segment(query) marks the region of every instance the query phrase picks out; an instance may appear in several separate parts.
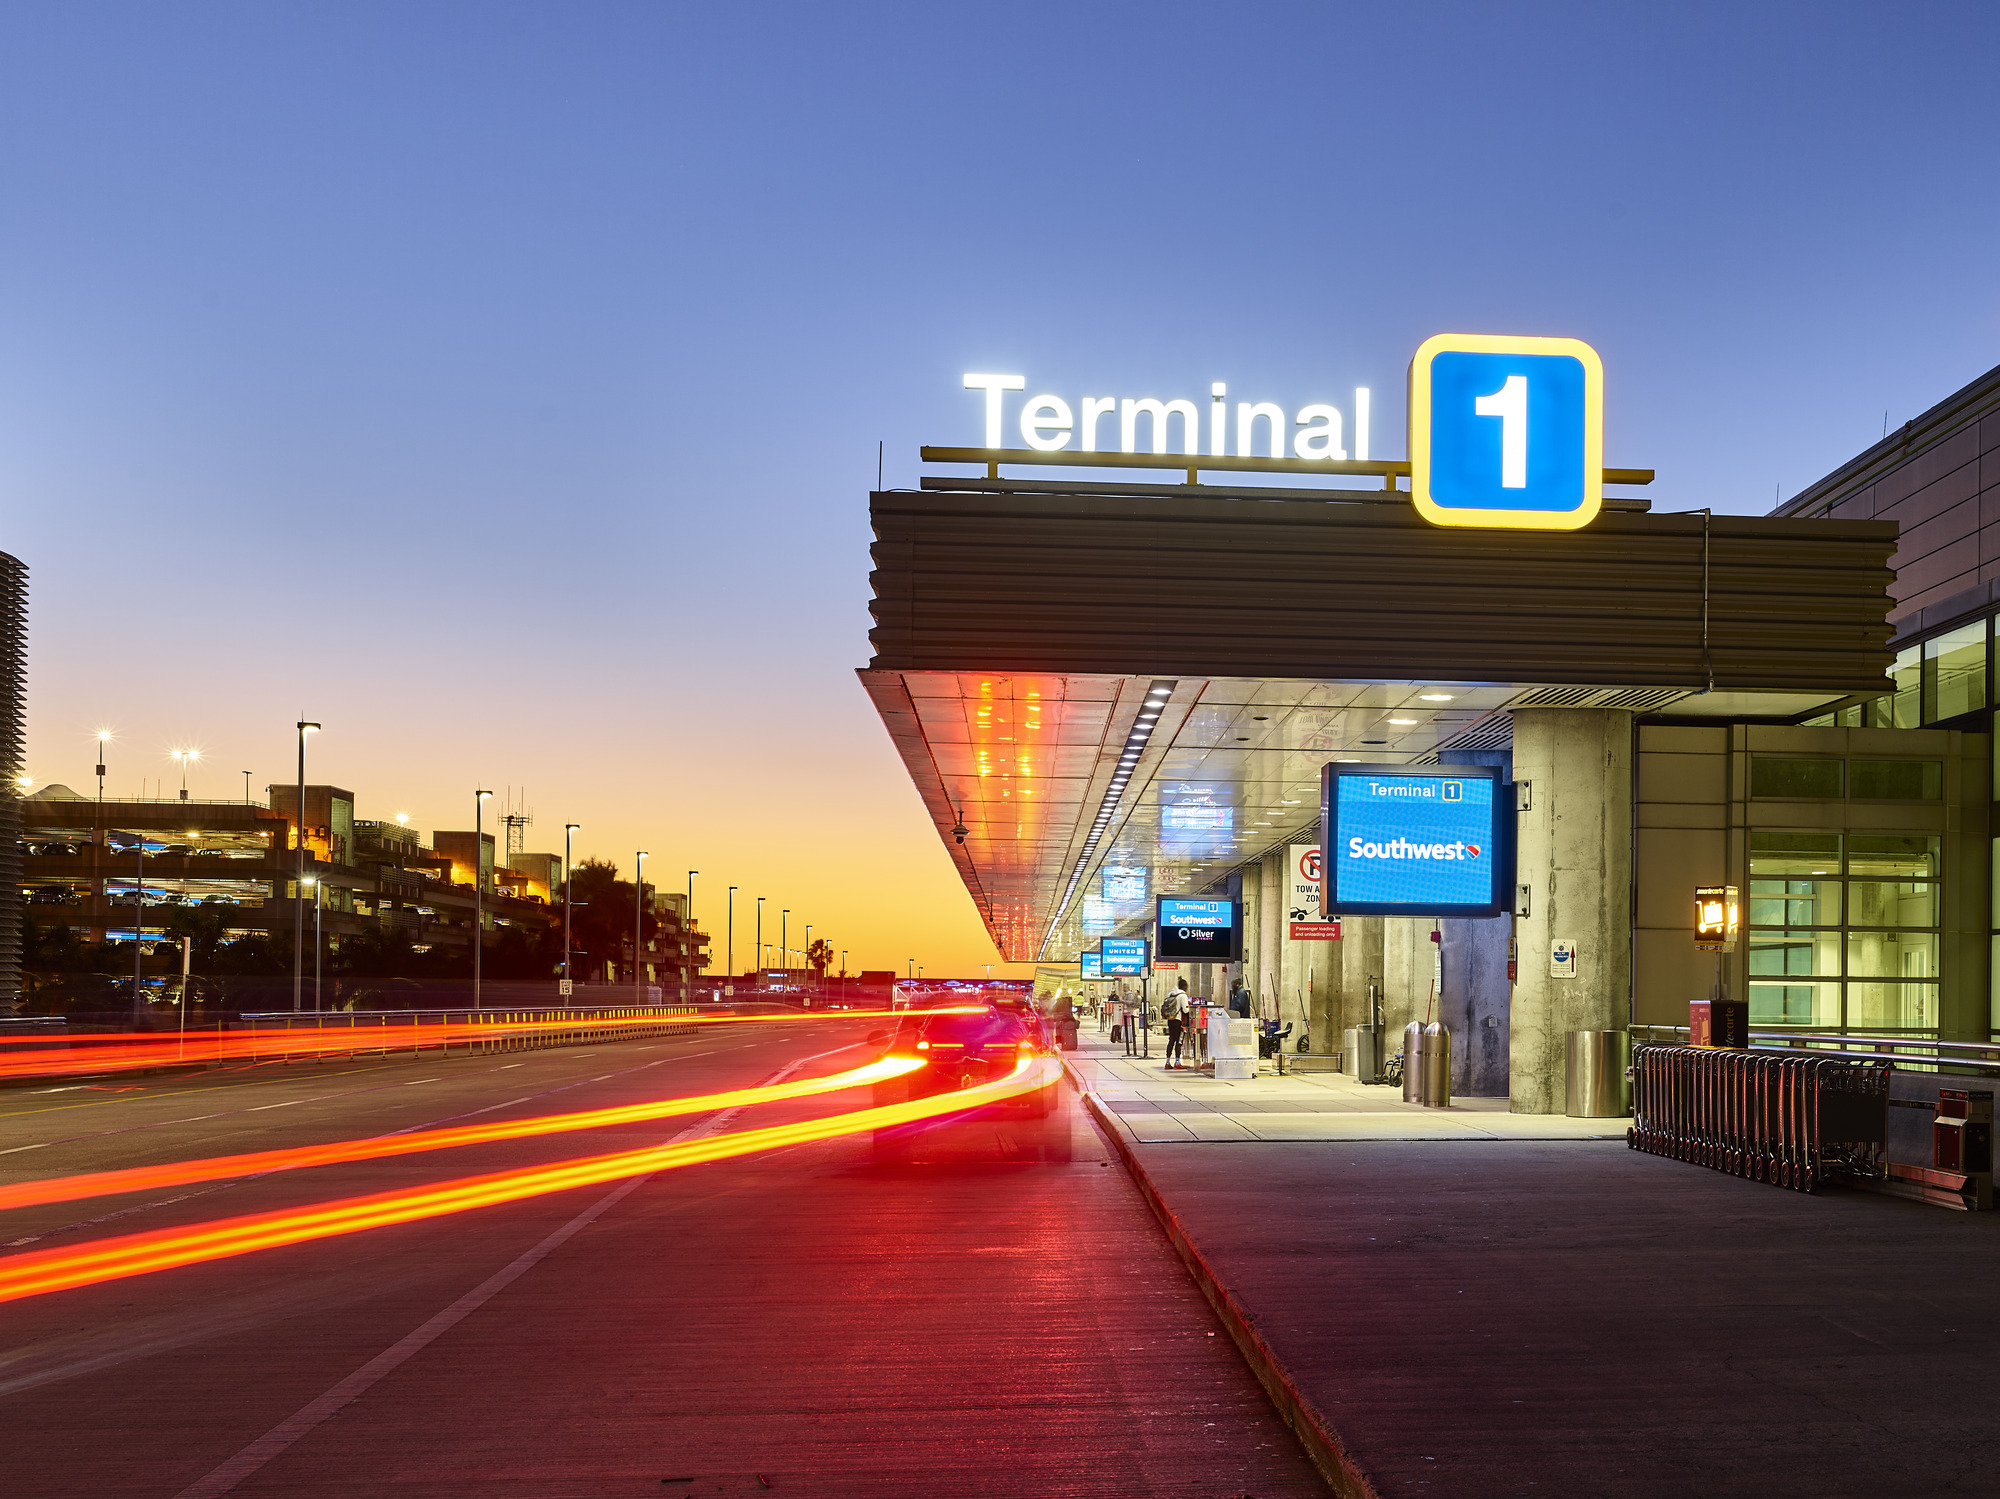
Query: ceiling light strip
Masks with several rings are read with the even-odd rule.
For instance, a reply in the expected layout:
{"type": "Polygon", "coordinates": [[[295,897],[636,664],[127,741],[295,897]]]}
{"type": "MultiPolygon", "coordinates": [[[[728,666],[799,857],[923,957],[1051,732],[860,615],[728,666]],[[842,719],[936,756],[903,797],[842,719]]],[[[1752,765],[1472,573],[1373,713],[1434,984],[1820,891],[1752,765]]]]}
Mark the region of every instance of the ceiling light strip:
{"type": "Polygon", "coordinates": [[[1177,684],[1177,679],[1155,680],[1148,690],[1121,753],[1062,896],[1039,949],[1037,961],[1041,960],[1074,896],[1076,890],[1106,831],[1119,811],[1132,774],[1144,752],[1160,716],[1177,684]]]}

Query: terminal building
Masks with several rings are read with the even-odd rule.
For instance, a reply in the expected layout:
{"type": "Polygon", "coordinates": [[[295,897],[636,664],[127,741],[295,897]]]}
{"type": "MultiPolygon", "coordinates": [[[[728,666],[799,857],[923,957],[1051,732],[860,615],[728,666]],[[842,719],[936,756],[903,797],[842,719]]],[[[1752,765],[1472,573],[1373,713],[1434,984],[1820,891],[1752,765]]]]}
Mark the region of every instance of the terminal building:
{"type": "Polygon", "coordinates": [[[1412,506],[1407,464],[1064,454],[1012,449],[929,449],[921,490],[873,493],[873,659],[859,674],[1001,954],[1074,988],[1080,955],[1106,937],[1149,936],[1158,897],[1225,897],[1241,902],[1241,960],[1153,972],[1151,992],[1178,978],[1217,1001],[1235,980],[1320,1057],[1352,1026],[1440,1018],[1452,1030],[1456,1093],[1508,1097],[1515,1112],[1561,1112],[1566,1032],[1688,1024],[1688,1005],[1721,984],[1761,1030],[1987,1041],[1995,1031],[1992,634],[2000,597],[2000,373],[1994,370],[1766,517],[1707,515],[1687,493],[1669,514],[1617,482],[1651,475],[1607,469],[1603,513],[1577,530],[1435,527],[1412,506]],[[1480,919],[1356,916],[1308,908],[1297,874],[1318,841],[1321,768],[1340,763],[1497,766],[1516,811],[1511,913],[1480,919]],[[1696,949],[1694,890],[1736,886],[1743,929],[1727,954],[1696,949]],[[1243,474],[1330,470],[1382,487],[1274,489],[1243,474]]]}

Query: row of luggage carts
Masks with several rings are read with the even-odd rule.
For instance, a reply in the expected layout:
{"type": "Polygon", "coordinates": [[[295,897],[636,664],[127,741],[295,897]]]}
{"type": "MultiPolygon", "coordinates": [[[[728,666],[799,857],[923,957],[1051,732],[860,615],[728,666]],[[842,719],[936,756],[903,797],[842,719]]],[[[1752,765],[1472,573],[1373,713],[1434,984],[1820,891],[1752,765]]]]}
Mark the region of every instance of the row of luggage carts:
{"type": "Polygon", "coordinates": [[[1634,1148],[1810,1194],[1833,1179],[1861,1184],[1885,1180],[1891,1063],[1756,1051],[1646,1045],[1632,1052],[1633,1118],[1627,1143],[1634,1148]]]}

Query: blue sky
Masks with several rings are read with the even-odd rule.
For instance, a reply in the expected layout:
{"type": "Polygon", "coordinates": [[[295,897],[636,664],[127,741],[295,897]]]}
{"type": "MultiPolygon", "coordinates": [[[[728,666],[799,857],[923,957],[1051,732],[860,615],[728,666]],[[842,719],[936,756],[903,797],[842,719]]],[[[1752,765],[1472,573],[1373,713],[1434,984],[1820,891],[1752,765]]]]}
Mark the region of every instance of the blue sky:
{"type": "Polygon", "coordinates": [[[586,848],[628,861],[630,848],[821,911],[876,966],[928,941],[938,966],[966,967],[985,950],[970,909],[850,671],[867,659],[865,496],[884,440],[889,483],[914,483],[917,444],[980,439],[964,370],[1024,371],[1034,389],[1200,396],[1211,379],[1289,404],[1376,391],[1376,456],[1398,456],[1403,370],[1417,342],[1440,329],[1577,335],[1605,359],[1609,464],[1656,467],[1660,507],[1765,510],[2000,360],[2000,112],[1992,105],[2000,11],[1988,5],[1121,5],[203,4],[10,6],[0,17],[0,538],[34,570],[30,761],[39,779],[86,780],[91,730],[118,730],[113,777],[172,776],[169,747],[202,743],[217,794],[284,775],[295,712],[326,720],[319,770],[362,793],[362,812],[460,827],[473,785],[525,785],[544,822],[584,821],[586,848]]]}

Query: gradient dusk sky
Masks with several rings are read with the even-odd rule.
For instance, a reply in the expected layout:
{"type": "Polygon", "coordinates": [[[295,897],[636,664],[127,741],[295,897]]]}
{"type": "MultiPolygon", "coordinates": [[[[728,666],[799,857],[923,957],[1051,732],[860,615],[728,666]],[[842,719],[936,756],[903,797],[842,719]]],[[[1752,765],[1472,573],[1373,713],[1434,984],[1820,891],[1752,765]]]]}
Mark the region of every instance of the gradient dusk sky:
{"type": "Polygon", "coordinates": [[[1211,382],[1290,404],[1375,391],[1376,456],[1399,456],[1403,370],[1420,340],[1441,329],[1578,335],[1606,365],[1607,463],[1657,468],[1658,507],[1764,511],[2000,360],[2000,7],[1967,5],[765,5],[418,3],[84,4],[0,10],[0,545],[31,566],[30,773],[87,790],[94,730],[112,728],[111,792],[175,780],[172,747],[201,746],[198,797],[290,778],[294,717],[323,720],[308,774],[355,790],[361,817],[408,813],[422,830],[469,826],[474,787],[525,787],[545,850],[575,820],[584,851],[673,883],[698,868],[697,911],[719,934],[724,887],[736,883],[739,968],[757,894],[868,966],[976,973],[996,956],[852,670],[868,658],[866,497],[883,440],[889,485],[914,484],[917,445],[981,440],[964,370],[1022,371],[1035,389],[1199,396],[1211,382]]]}

